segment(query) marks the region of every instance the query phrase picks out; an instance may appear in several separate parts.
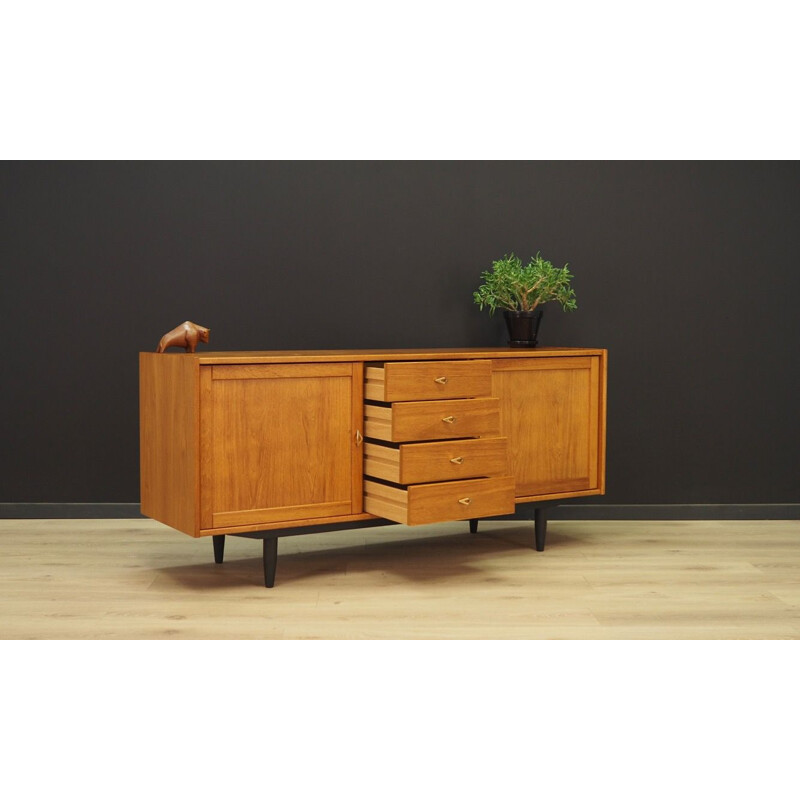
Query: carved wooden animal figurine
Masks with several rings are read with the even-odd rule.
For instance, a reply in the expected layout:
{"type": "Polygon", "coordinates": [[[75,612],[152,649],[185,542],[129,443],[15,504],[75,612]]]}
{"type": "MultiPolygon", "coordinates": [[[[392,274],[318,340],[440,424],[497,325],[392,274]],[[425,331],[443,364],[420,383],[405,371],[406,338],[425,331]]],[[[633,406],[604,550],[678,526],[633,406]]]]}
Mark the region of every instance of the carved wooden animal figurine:
{"type": "Polygon", "coordinates": [[[184,347],[187,352],[194,354],[198,341],[208,344],[210,329],[198,325],[190,321],[186,321],[162,337],[156,351],[158,353],[162,353],[169,347],[175,346],[180,347],[184,347]]]}

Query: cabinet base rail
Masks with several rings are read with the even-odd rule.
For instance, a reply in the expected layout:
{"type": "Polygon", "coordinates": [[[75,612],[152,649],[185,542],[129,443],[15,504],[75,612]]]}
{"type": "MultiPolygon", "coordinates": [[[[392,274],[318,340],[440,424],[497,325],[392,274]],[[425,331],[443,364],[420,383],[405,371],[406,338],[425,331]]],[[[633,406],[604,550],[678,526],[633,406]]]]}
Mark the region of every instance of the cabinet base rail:
{"type": "MultiPolygon", "coordinates": [[[[355,527],[377,527],[396,523],[381,520],[364,525],[343,524],[334,526],[313,526],[282,531],[273,531],[227,534],[244,538],[261,539],[263,543],[263,562],[264,582],[265,588],[273,588],[275,583],[278,549],[278,539],[287,536],[351,529],[355,527]]],[[[544,551],[545,547],[547,523],[547,509],[558,503],[552,502],[534,506],[534,526],[532,546],[538,552],[544,551]]],[[[212,535],[215,564],[223,564],[224,552],[225,534],[212,535]]],[[[478,534],[478,519],[469,519],[469,531],[473,534],[478,534]]]]}

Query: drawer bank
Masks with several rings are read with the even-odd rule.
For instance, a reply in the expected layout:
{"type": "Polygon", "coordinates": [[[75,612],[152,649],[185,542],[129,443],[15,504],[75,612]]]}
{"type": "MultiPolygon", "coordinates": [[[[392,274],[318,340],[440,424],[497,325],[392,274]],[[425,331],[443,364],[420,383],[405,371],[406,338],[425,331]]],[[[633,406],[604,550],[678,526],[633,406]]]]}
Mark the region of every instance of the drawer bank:
{"type": "Polygon", "coordinates": [[[547,505],[575,497],[605,493],[606,350],[572,348],[140,353],[141,513],[194,537],[212,536],[215,562],[222,563],[226,534],[263,539],[265,585],[274,586],[278,537],[400,522],[409,525],[465,520],[476,533],[478,519],[513,514],[517,504],[535,504],[534,547],[544,550],[547,505]]]}

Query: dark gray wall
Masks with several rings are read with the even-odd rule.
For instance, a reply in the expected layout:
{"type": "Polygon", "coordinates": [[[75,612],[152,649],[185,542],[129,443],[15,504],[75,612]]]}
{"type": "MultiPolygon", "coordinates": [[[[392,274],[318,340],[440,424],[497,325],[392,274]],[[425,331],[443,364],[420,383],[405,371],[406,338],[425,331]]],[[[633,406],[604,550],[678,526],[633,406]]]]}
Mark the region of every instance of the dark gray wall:
{"type": "Polygon", "coordinates": [[[797,163],[513,162],[188,162],[4,163],[0,168],[0,322],[3,339],[0,502],[138,502],[137,352],[153,349],[162,333],[188,318],[212,328],[211,349],[347,348],[502,345],[502,322],[473,306],[470,296],[492,259],[512,250],[527,258],[538,250],[559,265],[570,262],[580,310],[570,316],[548,305],[540,336],[543,345],[587,345],[610,349],[607,503],[799,503],[800,402],[800,324],[795,313],[800,287],[800,168],[797,163]]]}

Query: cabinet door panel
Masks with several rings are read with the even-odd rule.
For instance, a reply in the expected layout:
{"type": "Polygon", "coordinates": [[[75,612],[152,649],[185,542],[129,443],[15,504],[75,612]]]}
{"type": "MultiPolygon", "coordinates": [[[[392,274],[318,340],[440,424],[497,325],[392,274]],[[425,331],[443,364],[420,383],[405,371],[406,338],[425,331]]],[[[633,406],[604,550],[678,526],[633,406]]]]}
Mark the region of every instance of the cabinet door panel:
{"type": "Polygon", "coordinates": [[[516,482],[516,496],[521,499],[539,496],[598,493],[602,491],[600,461],[602,456],[600,419],[601,381],[599,357],[560,357],[556,358],[500,359],[493,362],[493,394],[500,399],[500,423],[502,435],[508,437],[511,466],[516,482]]]}
{"type": "Polygon", "coordinates": [[[220,366],[201,370],[202,411],[201,416],[201,512],[204,529],[345,515],[360,512],[361,486],[356,477],[360,469],[361,453],[355,446],[355,428],[361,406],[360,365],[344,364],[220,366]]]}

